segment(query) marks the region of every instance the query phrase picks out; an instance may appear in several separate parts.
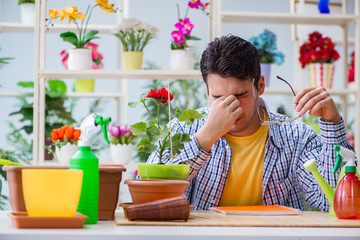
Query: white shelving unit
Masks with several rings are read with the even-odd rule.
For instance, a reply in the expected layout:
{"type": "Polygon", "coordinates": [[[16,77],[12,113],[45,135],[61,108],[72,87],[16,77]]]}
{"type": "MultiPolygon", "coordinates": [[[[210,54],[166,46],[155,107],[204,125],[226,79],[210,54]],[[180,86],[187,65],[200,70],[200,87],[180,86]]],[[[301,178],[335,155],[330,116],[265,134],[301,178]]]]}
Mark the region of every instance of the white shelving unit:
{"type": "MultiPolygon", "coordinates": [[[[0,32],[33,32],[35,37],[35,43],[34,47],[35,57],[34,88],[34,122],[33,157],[35,165],[44,163],[44,152],[42,147],[44,143],[45,107],[45,84],[49,79],[58,78],[62,79],[83,78],[94,78],[101,81],[106,81],[110,79],[118,79],[118,88],[112,93],[67,93],[66,96],[76,98],[114,98],[117,102],[119,120],[121,112],[126,119],[126,111],[121,111],[127,107],[127,79],[202,79],[200,71],[140,70],[121,70],[119,56],[118,61],[118,69],[110,70],[65,70],[47,69],[45,65],[46,34],[57,33],[75,29],[75,25],[61,24],[56,24],[47,31],[44,20],[46,16],[46,0],[36,1],[36,9],[37,13],[35,26],[15,23],[0,22],[0,32]],[[124,100],[121,107],[119,99],[124,100]]],[[[296,13],[295,8],[295,0],[290,0],[291,6],[288,13],[247,12],[239,11],[222,11],[222,0],[210,0],[209,31],[209,40],[222,35],[222,23],[229,23],[246,24],[250,23],[261,24],[287,24],[292,26],[293,32],[291,38],[299,42],[302,36],[297,36],[295,26],[302,25],[333,25],[340,26],[343,30],[343,35],[337,39],[344,49],[341,55],[348,55],[348,44],[354,44],[355,52],[360,53],[360,1],[355,0],[355,14],[348,14],[346,10],[348,5],[348,0],[342,0],[343,10],[342,14],[316,15],[296,13]],[[354,23],[355,29],[355,38],[348,39],[348,23],[354,23]]],[[[360,71],[356,71],[355,79],[356,85],[356,90],[347,89],[345,80],[342,89],[329,89],[330,94],[339,96],[345,110],[345,119],[347,114],[347,94],[355,94],[355,150],[360,153],[360,71]]],[[[116,31],[123,18],[128,16],[129,0],[118,0],[116,6],[122,10],[118,14],[116,25],[88,25],[89,30],[97,30],[103,34],[110,34],[116,31]]],[[[295,66],[295,91],[302,88],[301,70],[299,66],[295,66]]],[[[287,89],[267,88],[265,94],[290,94],[287,89]]],[[[6,97],[29,96],[28,94],[13,92],[0,92],[0,96],[6,97]]],[[[356,54],[355,69],[360,69],[360,54],[356,54]]],[[[347,69],[344,67],[344,80],[347,76],[347,69]]],[[[346,58],[343,58],[344,66],[347,66],[346,58]]],[[[298,0],[299,4],[304,4],[304,0],[298,0]]],[[[118,48],[122,47],[118,42],[118,48]]]]}
{"type": "MultiPolygon", "coordinates": [[[[342,14],[325,14],[319,15],[296,13],[295,9],[296,1],[290,0],[290,13],[284,13],[251,12],[233,11],[223,11],[222,4],[223,0],[212,0],[210,6],[210,19],[211,25],[209,33],[211,39],[227,34],[222,31],[222,23],[228,23],[247,24],[251,23],[258,24],[287,24],[292,26],[292,39],[296,41],[299,48],[299,38],[296,34],[295,29],[296,25],[323,25],[340,26],[343,31],[341,42],[343,49],[341,56],[348,56],[348,46],[349,42],[354,44],[355,53],[360,53],[360,1],[355,0],[354,5],[355,13],[349,15],[347,11],[348,5],[348,0],[342,0],[342,14]],[[355,39],[349,39],[348,28],[349,23],[354,23],[355,39]]],[[[347,89],[347,57],[342,57],[344,67],[343,72],[343,89],[329,89],[328,92],[332,95],[337,95],[341,97],[343,108],[343,116],[346,123],[349,103],[347,99],[347,94],[353,94],[356,99],[354,103],[356,111],[355,116],[355,150],[360,153],[360,71],[355,71],[355,90],[347,89]]],[[[296,70],[294,76],[295,82],[294,86],[296,90],[302,89],[302,73],[299,65],[294,67],[296,70]]],[[[290,91],[281,89],[267,88],[264,94],[285,94],[290,91]]],[[[355,54],[355,69],[360,69],[360,54],[355,54]]],[[[299,4],[305,4],[305,0],[298,0],[299,4]]]]}

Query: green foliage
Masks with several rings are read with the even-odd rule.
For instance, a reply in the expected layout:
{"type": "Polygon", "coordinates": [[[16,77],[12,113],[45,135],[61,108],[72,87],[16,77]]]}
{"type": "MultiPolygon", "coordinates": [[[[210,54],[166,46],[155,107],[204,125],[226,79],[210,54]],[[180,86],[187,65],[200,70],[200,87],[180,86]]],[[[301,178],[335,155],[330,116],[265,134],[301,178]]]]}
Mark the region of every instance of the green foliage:
{"type": "MultiPolygon", "coordinates": [[[[163,128],[159,123],[160,116],[159,111],[161,105],[166,105],[168,104],[157,103],[156,114],[151,114],[145,102],[154,102],[149,99],[144,99],[142,98],[138,101],[142,103],[147,110],[151,118],[147,123],[141,122],[134,124],[130,127],[131,130],[134,135],[142,135],[141,139],[137,146],[137,149],[142,152],[146,152],[150,153],[156,151],[159,146],[159,165],[165,156],[166,150],[170,148],[172,143],[172,151],[174,155],[179,154],[184,147],[184,143],[191,141],[191,139],[188,134],[184,133],[177,133],[172,136],[169,128],[165,125],[168,121],[165,122],[163,128]],[[154,116],[158,116],[155,120],[154,116]]],[[[176,111],[175,116],[179,116],[178,120],[181,122],[185,122],[185,125],[191,125],[195,119],[200,119],[204,116],[197,111],[193,109],[188,109],[182,112],[179,108],[176,111]]],[[[137,104],[133,103],[129,103],[129,106],[136,106],[137,104]]]]}
{"type": "Polygon", "coordinates": [[[79,39],[77,35],[74,33],[69,31],[67,32],[61,33],[60,36],[63,40],[63,41],[68,42],[75,46],[77,48],[81,48],[90,41],[96,39],[101,38],[96,36],[98,33],[98,31],[96,30],[91,30],[82,38],[79,39]]]}
{"type": "MultiPolygon", "coordinates": [[[[45,102],[46,100],[45,109],[45,138],[48,139],[51,137],[51,133],[52,129],[60,128],[62,126],[66,124],[70,125],[76,122],[71,116],[71,113],[66,106],[65,107],[67,98],[64,97],[67,88],[65,83],[60,80],[50,80],[47,85],[45,89],[45,102]]],[[[27,135],[31,134],[33,130],[33,103],[28,101],[26,98],[19,98],[20,102],[18,110],[13,112],[8,115],[13,116],[20,115],[21,117],[20,122],[24,125],[15,131],[18,132],[24,130],[27,135]]],[[[19,82],[17,85],[24,88],[34,88],[33,82],[19,82]]]]}
{"type": "Polygon", "coordinates": [[[18,5],[25,4],[26,3],[30,3],[35,4],[35,0],[18,0],[18,5]]]}

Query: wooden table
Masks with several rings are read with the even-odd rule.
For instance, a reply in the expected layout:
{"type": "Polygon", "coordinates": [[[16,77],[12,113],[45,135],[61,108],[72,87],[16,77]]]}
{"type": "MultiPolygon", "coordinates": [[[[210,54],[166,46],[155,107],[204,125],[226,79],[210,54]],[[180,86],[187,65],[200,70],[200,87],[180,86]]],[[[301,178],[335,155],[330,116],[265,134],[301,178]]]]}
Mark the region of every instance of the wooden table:
{"type": "MultiPolygon", "coordinates": [[[[7,215],[8,212],[0,212],[0,240],[54,240],[91,240],[95,239],[100,240],[114,239],[119,240],[133,240],[137,239],[156,240],[187,240],[191,239],[202,240],[213,240],[217,239],[224,240],[240,239],[247,240],[263,239],[284,240],[298,240],[302,239],[311,240],[315,239],[322,240],[347,239],[356,240],[360,240],[360,228],[308,227],[229,227],[207,226],[131,226],[129,225],[117,226],[114,221],[101,221],[95,225],[87,225],[82,229],[16,229],[11,223],[10,219],[7,215]]],[[[116,213],[121,215],[121,212],[116,213]]]]}

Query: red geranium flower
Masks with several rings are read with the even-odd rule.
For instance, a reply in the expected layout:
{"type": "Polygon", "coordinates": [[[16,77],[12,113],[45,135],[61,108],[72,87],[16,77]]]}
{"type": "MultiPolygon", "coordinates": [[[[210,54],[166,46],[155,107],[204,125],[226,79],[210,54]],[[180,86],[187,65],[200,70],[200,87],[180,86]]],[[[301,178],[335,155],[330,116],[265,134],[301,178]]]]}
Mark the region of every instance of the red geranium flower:
{"type": "Polygon", "coordinates": [[[331,63],[337,60],[340,56],[334,48],[334,44],[329,37],[323,37],[322,34],[316,31],[310,34],[307,42],[302,45],[299,50],[300,54],[299,60],[303,68],[309,63],[319,62],[326,63],[331,63]]]}
{"type": "Polygon", "coordinates": [[[170,102],[173,98],[173,95],[164,88],[163,88],[160,90],[156,90],[156,87],[155,89],[151,89],[149,93],[146,97],[148,98],[152,98],[156,100],[157,104],[162,103],[164,104],[165,103],[168,101],[168,97],[170,94],[170,102]]]}

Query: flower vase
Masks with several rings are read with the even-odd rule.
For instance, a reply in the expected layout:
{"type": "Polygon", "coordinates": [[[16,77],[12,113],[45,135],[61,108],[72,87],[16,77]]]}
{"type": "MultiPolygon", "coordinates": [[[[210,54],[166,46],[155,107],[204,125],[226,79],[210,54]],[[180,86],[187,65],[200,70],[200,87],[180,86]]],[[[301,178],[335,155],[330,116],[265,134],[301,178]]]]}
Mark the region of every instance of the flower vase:
{"type": "Polygon", "coordinates": [[[35,25],[35,4],[33,3],[24,3],[20,5],[21,21],[24,24],[28,24],[35,25]]]}
{"type": "Polygon", "coordinates": [[[56,147],[56,151],[55,153],[58,157],[60,166],[61,165],[65,165],[69,164],[70,158],[74,155],[78,148],[79,147],[75,144],[71,144],[69,141],[68,143],[60,148],[56,147]]]}
{"type": "Polygon", "coordinates": [[[267,63],[260,63],[261,72],[262,73],[260,74],[264,76],[265,86],[265,87],[269,87],[270,85],[270,78],[271,64],[267,63]]]}
{"type": "Polygon", "coordinates": [[[335,69],[335,65],[331,63],[309,63],[311,64],[307,64],[308,74],[309,86],[312,87],[319,86],[331,89],[333,84],[333,78],[335,69]]]}
{"type": "Polygon", "coordinates": [[[124,51],[123,54],[123,66],[125,70],[137,70],[142,69],[143,53],[144,52],[134,51],[124,51]]]}
{"type": "Polygon", "coordinates": [[[121,145],[123,144],[119,144],[113,145],[115,144],[110,144],[110,148],[111,158],[114,163],[119,164],[125,165],[128,164],[132,157],[133,151],[133,145],[131,144],[127,144],[121,145]]]}
{"type": "Polygon", "coordinates": [[[75,92],[94,92],[94,88],[95,80],[93,79],[76,79],[75,82],[75,92]]]}
{"type": "Polygon", "coordinates": [[[92,52],[90,49],[82,48],[74,48],[76,49],[71,49],[69,50],[68,65],[68,69],[71,70],[77,70],[92,69],[92,52]]]}
{"type": "Polygon", "coordinates": [[[185,49],[180,49],[182,50],[172,50],[170,53],[170,60],[169,67],[170,65],[170,70],[192,70],[194,69],[193,52],[189,50],[185,49]]]}

